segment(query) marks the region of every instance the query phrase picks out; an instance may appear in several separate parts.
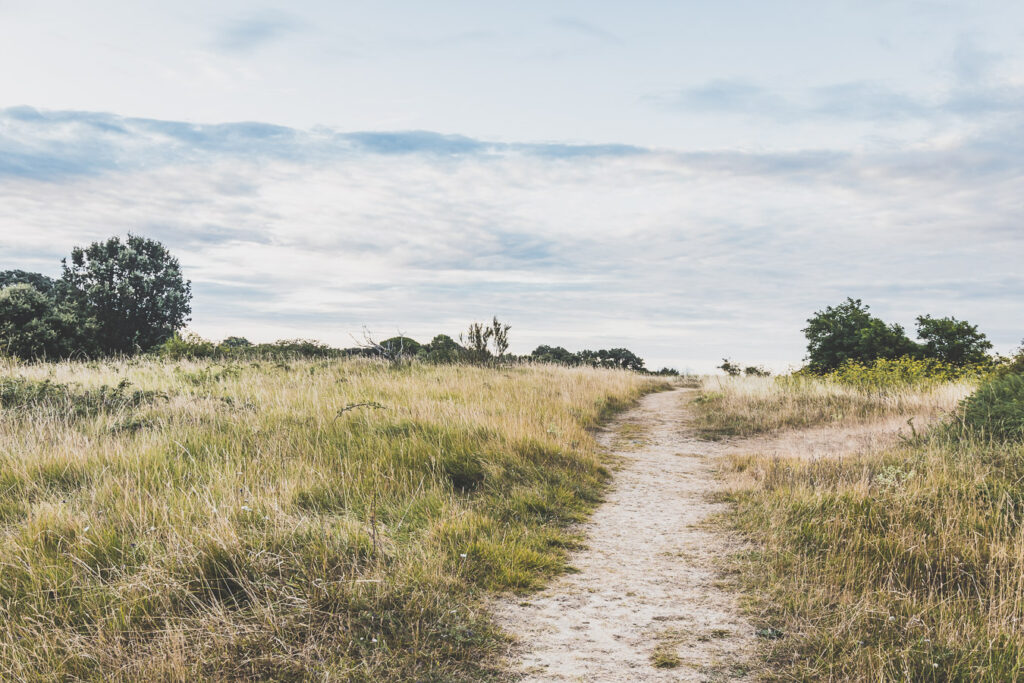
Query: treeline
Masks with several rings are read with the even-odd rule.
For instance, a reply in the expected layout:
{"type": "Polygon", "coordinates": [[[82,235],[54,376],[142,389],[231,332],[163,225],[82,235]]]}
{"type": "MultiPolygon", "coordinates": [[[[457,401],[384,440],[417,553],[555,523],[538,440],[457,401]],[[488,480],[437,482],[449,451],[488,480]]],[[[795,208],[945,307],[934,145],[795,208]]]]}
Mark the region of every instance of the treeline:
{"type": "Polygon", "coordinates": [[[377,341],[369,334],[364,334],[364,341],[353,347],[337,348],[312,340],[282,340],[272,343],[255,344],[242,337],[229,337],[216,344],[193,333],[175,334],[153,352],[173,360],[206,358],[231,359],[299,357],[308,358],[332,358],[355,357],[378,358],[395,363],[416,362],[440,364],[512,364],[530,362],[629,370],[651,374],[675,376],[680,372],[670,367],[651,372],[639,356],[625,348],[571,352],[560,346],[541,345],[528,355],[507,354],[507,336],[510,326],[495,319],[491,324],[471,323],[466,334],[459,334],[459,341],[446,334],[437,334],[426,344],[404,335],[377,341]],[[502,329],[497,345],[492,344],[493,335],[483,334],[488,330],[502,329]]]}
{"type": "MultiPolygon", "coordinates": [[[[402,335],[378,341],[367,331],[353,348],[337,348],[313,340],[293,339],[257,344],[235,335],[216,343],[182,331],[191,313],[191,283],[183,278],[179,261],[158,241],[129,234],[124,242],[118,237],[73,250],[63,261],[60,279],[21,270],[0,271],[0,354],[27,360],[87,359],[117,355],[154,354],[171,359],[194,358],[310,358],[375,357],[394,362],[418,361],[432,363],[494,363],[539,362],[648,372],[642,359],[626,348],[572,351],[560,347],[540,346],[529,355],[518,356],[508,353],[510,325],[494,319],[489,323],[472,323],[457,340],[441,333],[426,344],[402,335]]],[[[664,368],[655,374],[678,374],[674,369],[664,368]]]]}
{"type": "MultiPolygon", "coordinates": [[[[803,330],[807,343],[806,365],[799,371],[807,374],[826,375],[858,367],[870,367],[881,361],[921,361],[914,368],[931,368],[931,373],[946,373],[950,370],[981,369],[1011,364],[1017,361],[991,354],[992,344],[984,333],[979,332],[976,325],[951,317],[937,318],[927,314],[916,317],[916,340],[912,340],[900,324],[888,323],[870,313],[870,307],[858,299],[848,298],[844,303],[815,312],[803,330]]],[[[766,376],[769,372],[758,366],[744,366],[729,359],[717,367],[730,375],[766,376]]]]}

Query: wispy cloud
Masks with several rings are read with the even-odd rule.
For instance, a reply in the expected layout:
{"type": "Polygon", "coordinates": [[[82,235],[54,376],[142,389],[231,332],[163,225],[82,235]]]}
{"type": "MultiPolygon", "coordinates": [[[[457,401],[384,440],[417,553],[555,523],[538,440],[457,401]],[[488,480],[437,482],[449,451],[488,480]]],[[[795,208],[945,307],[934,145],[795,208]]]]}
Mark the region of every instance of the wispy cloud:
{"type": "Polygon", "coordinates": [[[646,100],[662,107],[688,113],[740,115],[769,121],[798,123],[810,120],[829,120],[882,122],[915,120],[930,121],[955,118],[979,118],[987,115],[1024,112],[1024,86],[1015,82],[995,81],[985,77],[994,59],[992,55],[961,44],[953,59],[954,80],[943,92],[923,94],[898,91],[881,83],[870,81],[843,82],[791,91],[776,90],[745,79],[717,79],[666,94],[648,96],[646,100]]]}
{"type": "Polygon", "coordinates": [[[315,336],[341,344],[364,323],[387,333],[400,326],[415,337],[457,332],[467,320],[497,314],[514,322],[516,351],[528,351],[535,343],[629,346],[656,362],[709,368],[723,355],[782,364],[800,360],[802,322],[813,310],[849,295],[865,297],[879,313],[909,324],[916,313],[952,314],[977,322],[1005,349],[1018,341],[1024,285],[1017,261],[1024,248],[1018,217],[1024,214],[1024,128],[1014,122],[954,140],[892,151],[759,153],[727,152],[684,153],[634,147],[500,143],[425,132],[353,133],[322,129],[307,131],[250,123],[205,126],[89,113],[16,109],[0,112],[0,267],[55,268],[72,246],[129,230],[161,239],[180,257],[196,288],[196,329],[211,336],[239,333],[256,338],[315,336]]]}
{"type": "Polygon", "coordinates": [[[576,17],[562,16],[551,20],[552,25],[556,27],[576,34],[591,39],[610,44],[620,44],[622,41],[617,35],[592,23],[576,17]]]}
{"type": "Polygon", "coordinates": [[[302,28],[302,23],[293,16],[284,12],[266,10],[234,17],[218,26],[212,44],[215,49],[226,52],[249,53],[279,40],[285,36],[302,28]]]}

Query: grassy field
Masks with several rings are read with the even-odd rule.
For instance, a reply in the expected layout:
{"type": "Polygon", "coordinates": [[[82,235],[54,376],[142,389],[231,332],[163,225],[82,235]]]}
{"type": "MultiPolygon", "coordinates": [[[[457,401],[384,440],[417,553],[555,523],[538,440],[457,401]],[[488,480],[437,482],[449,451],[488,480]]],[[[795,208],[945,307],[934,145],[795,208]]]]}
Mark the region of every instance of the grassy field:
{"type": "Polygon", "coordinates": [[[692,425],[703,437],[713,439],[750,436],[764,433],[822,425],[844,426],[867,423],[883,418],[899,416],[933,418],[953,410],[961,398],[972,390],[977,383],[967,380],[917,384],[895,384],[885,387],[863,387],[804,376],[774,377],[714,377],[706,379],[695,404],[697,408],[692,425]]]}
{"type": "MultiPolygon", "coordinates": [[[[763,641],[771,678],[778,680],[815,680],[1012,681],[1024,676],[1024,443],[981,438],[965,430],[954,416],[925,433],[879,453],[813,460],[736,455],[725,465],[729,500],[735,504],[725,521],[749,540],[749,550],[733,559],[740,586],[763,641]]],[[[808,421],[869,420],[874,415],[951,407],[973,387],[955,384],[885,392],[860,392],[810,381],[773,388],[771,381],[739,380],[708,388],[726,396],[703,404],[702,418],[713,434],[743,425],[745,430],[790,426],[808,421]],[[795,406],[807,406],[809,418],[795,417],[795,406]],[[727,407],[729,412],[711,412],[708,406],[727,407]]]]}
{"type": "Polygon", "coordinates": [[[566,552],[577,541],[566,528],[598,502],[607,477],[588,429],[663,382],[624,372],[546,367],[387,366],[359,361],[248,362],[231,365],[140,360],[115,363],[0,365],[0,680],[483,680],[496,675],[495,656],[503,644],[484,606],[493,591],[528,589],[565,568],[566,552]]]}

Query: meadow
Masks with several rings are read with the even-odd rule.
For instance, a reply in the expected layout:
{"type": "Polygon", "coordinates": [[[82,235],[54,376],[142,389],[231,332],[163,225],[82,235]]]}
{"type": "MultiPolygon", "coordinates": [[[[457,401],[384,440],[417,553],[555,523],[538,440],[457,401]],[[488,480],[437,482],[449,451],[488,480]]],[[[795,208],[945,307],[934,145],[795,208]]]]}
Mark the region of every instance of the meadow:
{"type": "MultiPolygon", "coordinates": [[[[975,404],[969,411],[959,402],[977,388],[978,379],[963,378],[934,381],[847,382],[803,377],[774,380],[751,378],[706,381],[703,401],[697,401],[698,422],[709,436],[762,433],[819,423],[838,427],[892,417],[924,416],[937,419],[929,429],[910,431],[882,450],[808,459],[795,452],[791,457],[770,457],[756,453],[735,454],[722,465],[726,488],[720,497],[733,504],[721,523],[746,540],[745,548],[726,563],[761,639],[768,680],[919,681],[1009,681],[1024,678],[1024,445],[1020,431],[1001,435],[972,421],[996,414],[986,405],[975,404]]],[[[1019,392],[1019,377],[1007,381],[1019,392]]]]}
{"type": "Polygon", "coordinates": [[[571,529],[600,499],[609,476],[591,432],[600,422],[666,382],[631,372],[554,366],[476,367],[461,365],[386,364],[365,360],[176,361],[140,358],[117,362],[0,364],[0,680],[486,680],[501,676],[496,662],[505,642],[489,616],[486,602],[498,592],[527,590],[565,569],[567,552],[580,542],[571,529]]]}

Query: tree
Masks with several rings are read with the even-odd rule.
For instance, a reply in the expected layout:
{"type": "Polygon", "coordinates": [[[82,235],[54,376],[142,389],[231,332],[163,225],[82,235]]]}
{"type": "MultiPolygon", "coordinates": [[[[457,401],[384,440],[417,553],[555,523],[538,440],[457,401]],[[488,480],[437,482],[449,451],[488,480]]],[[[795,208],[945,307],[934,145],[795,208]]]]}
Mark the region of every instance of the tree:
{"type": "Polygon", "coordinates": [[[723,358],[723,363],[715,368],[721,369],[728,375],[732,377],[739,376],[741,373],[741,366],[727,358],[723,358]]]}
{"type": "Polygon", "coordinates": [[[917,317],[917,335],[922,341],[925,356],[943,361],[951,365],[960,366],[983,362],[988,358],[987,352],[992,348],[992,344],[983,333],[979,333],[976,326],[952,317],[932,318],[929,314],[917,317]]]}
{"type": "Polygon", "coordinates": [[[602,360],[602,367],[611,367],[631,370],[641,372],[646,370],[644,361],[638,356],[629,350],[624,348],[614,348],[607,351],[603,350],[598,352],[602,360]]]}
{"type": "Polygon", "coordinates": [[[491,338],[495,351],[495,356],[501,358],[507,350],[509,345],[508,338],[508,333],[511,325],[500,323],[495,315],[490,329],[491,333],[491,338]]]}
{"type": "Polygon", "coordinates": [[[530,358],[536,362],[560,364],[571,366],[580,364],[580,359],[578,355],[568,351],[563,347],[557,346],[553,347],[546,345],[540,345],[530,353],[530,358]]]}
{"type": "Polygon", "coordinates": [[[493,333],[493,328],[484,326],[482,323],[475,322],[470,324],[465,336],[460,334],[460,340],[466,348],[468,359],[473,362],[482,362],[487,360],[491,355],[488,349],[488,343],[493,333]]]}
{"type": "Polygon", "coordinates": [[[59,281],[39,273],[28,272],[21,270],[9,270],[5,271],[0,271],[0,290],[16,284],[29,284],[39,292],[47,296],[54,296],[58,288],[59,281]]]}
{"type": "Polygon", "coordinates": [[[424,359],[429,362],[438,363],[454,363],[461,360],[465,349],[449,336],[443,334],[439,334],[434,337],[429,344],[424,347],[425,352],[424,359]]]}
{"type": "Polygon", "coordinates": [[[803,331],[808,341],[808,366],[811,371],[822,373],[832,371],[848,361],[870,363],[880,358],[893,359],[907,355],[920,356],[921,348],[907,337],[902,327],[897,324],[887,325],[881,320],[869,314],[869,307],[858,299],[848,298],[845,302],[834,307],[827,307],[807,320],[808,325],[803,331]]]}
{"type": "Polygon", "coordinates": [[[405,357],[413,357],[417,355],[422,345],[413,339],[405,336],[400,335],[380,342],[380,346],[384,348],[393,355],[405,357]]]}
{"type": "Polygon", "coordinates": [[[115,236],[104,242],[96,242],[85,248],[76,247],[72,252],[69,265],[68,259],[63,259],[63,280],[76,306],[97,322],[96,341],[100,351],[107,353],[130,353],[152,349],[167,340],[190,319],[191,283],[183,278],[179,263],[160,242],[129,234],[125,243],[115,236]]]}
{"type": "Polygon", "coordinates": [[[220,342],[219,346],[230,349],[240,349],[253,347],[253,345],[247,338],[238,336],[229,336],[220,342]]]}
{"type": "Polygon", "coordinates": [[[89,337],[95,328],[93,321],[80,318],[73,309],[38,290],[30,284],[20,283],[0,289],[0,354],[9,354],[24,359],[38,359],[42,358],[59,359],[90,351],[89,337]]]}

